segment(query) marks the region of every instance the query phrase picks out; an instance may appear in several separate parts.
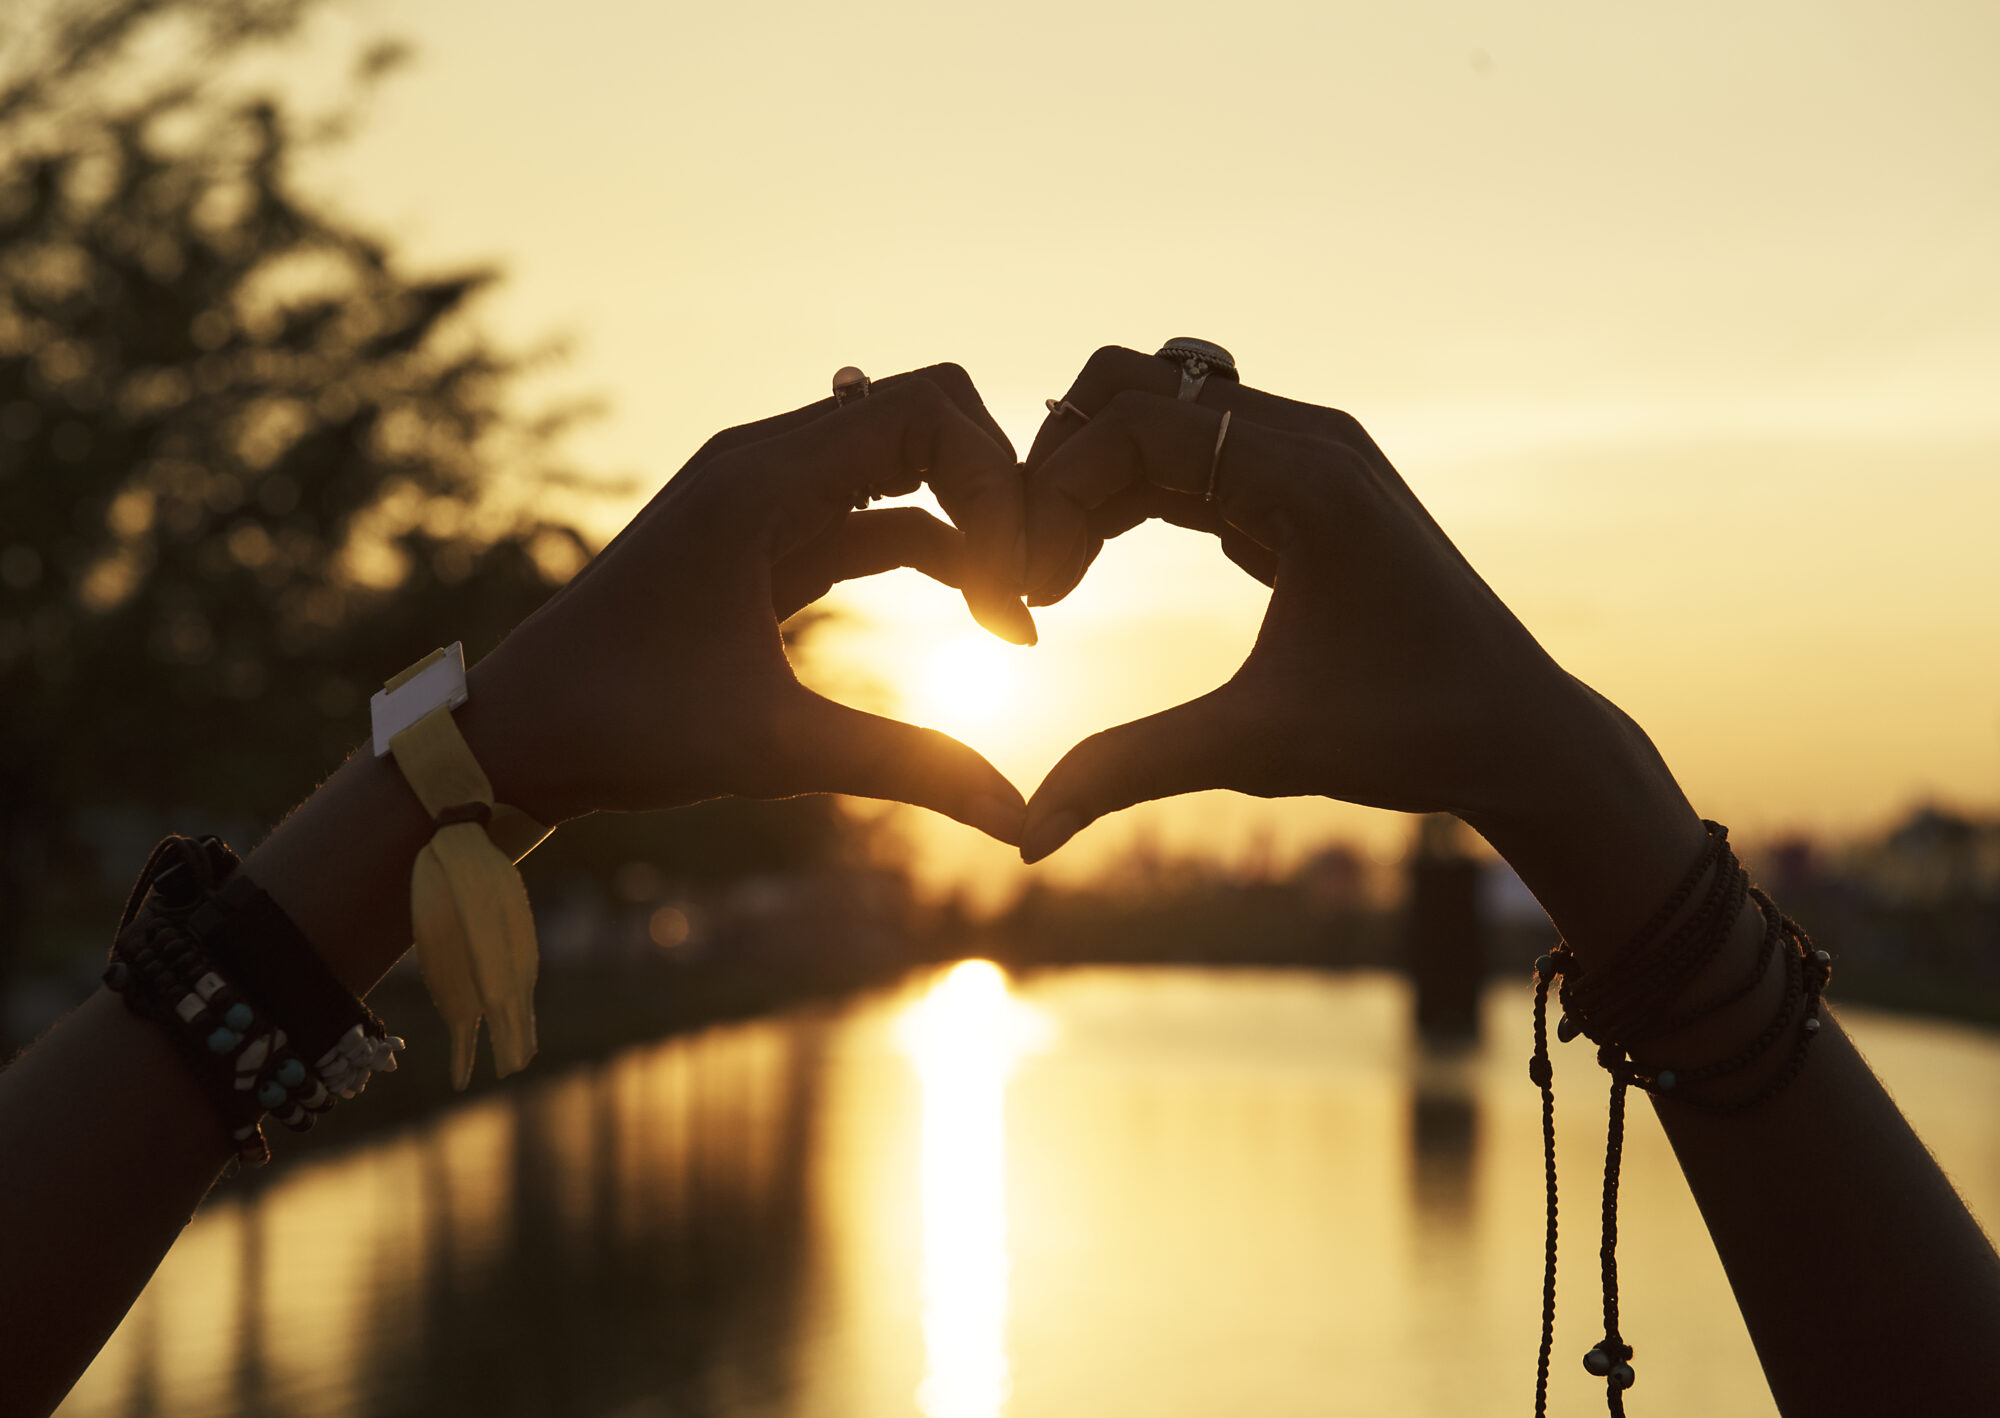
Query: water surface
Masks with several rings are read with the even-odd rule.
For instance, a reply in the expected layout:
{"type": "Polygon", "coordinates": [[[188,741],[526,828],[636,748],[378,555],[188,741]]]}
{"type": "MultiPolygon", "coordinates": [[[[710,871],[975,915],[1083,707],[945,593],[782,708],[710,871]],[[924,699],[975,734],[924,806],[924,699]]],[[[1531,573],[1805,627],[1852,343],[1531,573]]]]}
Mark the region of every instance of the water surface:
{"type": "MultiPolygon", "coordinates": [[[[299,1168],[259,1194],[206,1207],[67,1404],[64,1418],[415,1415],[1023,1418],[1364,1413],[1513,1417],[1531,1408],[1544,1216],[1537,1095],[1526,1077],[1528,996],[1513,986],[1488,995],[1484,1046],[1457,1061],[1427,1057],[1411,1043],[1407,989],[1391,976],[1132,968],[1061,971],[1012,982],[988,965],[962,965],[891,992],[672,1040],[477,1099],[417,1129],[299,1168]]],[[[1637,1104],[1627,1148],[1620,1248],[1625,1332],[1639,1350],[1635,1414],[1771,1415],[1774,1411],[1720,1269],[1650,1110],[1637,1104]]],[[[1848,1026],[1983,1219],[2000,1214],[2000,1034],[1846,1009],[1848,1026]]],[[[1559,1136],[1568,1216],[1553,1413],[1601,1413],[1602,1391],[1575,1362],[1597,1337],[1594,1216],[1603,1145],[1603,1080],[1579,1045],[1558,1057],[1559,1136]]]]}

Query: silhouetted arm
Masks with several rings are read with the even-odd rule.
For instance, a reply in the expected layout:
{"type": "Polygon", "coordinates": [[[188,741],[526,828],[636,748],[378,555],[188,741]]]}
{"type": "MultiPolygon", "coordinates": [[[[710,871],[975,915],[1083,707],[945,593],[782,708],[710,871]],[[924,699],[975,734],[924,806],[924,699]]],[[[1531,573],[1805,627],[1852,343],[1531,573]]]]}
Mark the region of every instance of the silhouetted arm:
{"type": "MultiPolygon", "coordinates": [[[[836,412],[825,403],[717,436],[607,549],[470,673],[471,700],[456,717],[501,800],[548,824],[594,810],[664,807],[727,794],[774,797],[826,790],[897,799],[941,811],[1013,843],[1025,809],[1018,791],[973,750],[941,734],[836,705],[799,685],[784,655],[778,623],[840,580],[908,565],[962,589],[979,619],[1018,640],[1034,636],[1018,594],[1022,509],[1017,463],[961,370],[944,366],[879,383],[869,398],[836,412]],[[850,511],[869,490],[912,490],[927,479],[963,532],[911,508],[850,511]]],[[[230,1156],[222,1127],[163,1030],[102,989],[0,1075],[0,1416],[45,1414],[61,1400],[137,1296],[230,1156]]],[[[428,818],[392,763],[363,748],[248,857],[243,869],[274,898],[353,992],[365,993],[409,946],[411,863],[430,833],[428,818]]]]}
{"type": "MultiPolygon", "coordinates": [[[[1096,818],[1141,801],[1213,787],[1269,796],[1316,794],[1402,811],[1453,811],[1486,836],[1530,886],[1587,969],[1609,969],[1699,855],[1704,828],[1652,744],[1624,714],[1560,669],[1458,553],[1358,423],[1345,414],[1211,379],[1197,402],[1177,400],[1178,372],[1161,360],[1113,347],[1093,356],[1066,397],[1088,416],[1051,416],[1030,458],[1030,603],[1060,599],[1105,539],[1152,515],[1217,534],[1231,557],[1274,589],[1253,653],[1226,685],[1185,705],[1095,735],[1071,750],[1030,799],[1025,858],[1043,858],[1096,818]]],[[[1991,1411],[2000,1358],[2000,1258],[1836,1023],[1822,1031],[1799,1078],[1775,1098],[1737,1117],[1714,1117],[1662,1100],[1658,1111],[1717,1246],[1782,1411],[1798,1417],[1991,1411]]],[[[1770,1019],[1781,984],[1775,960],[1757,993],[1683,1037],[1657,1040],[1639,1063],[1726,1057],[1770,1019]]],[[[1706,999],[1750,969],[1761,927],[1753,907],[1689,996],[1706,999]]]]}
{"type": "MultiPolygon", "coordinates": [[[[1995,1404],[1992,1377],[2000,1357],[2000,1257],[1840,1025],[1834,1008],[1796,1078],[1776,1096],[1743,1113],[1718,1117],[1656,1096],[1653,1103],[1716,1246],[1781,1413],[1789,1416],[1978,1412],[1995,1404]]],[[[1662,844],[1648,874],[1671,884],[1696,856],[1700,836],[1669,849],[1666,830],[1692,818],[1684,797],[1663,785],[1655,791],[1576,804],[1560,822],[1530,832],[1484,824],[1489,836],[1544,902],[1587,969],[1615,968],[1619,947],[1643,921],[1582,917],[1563,904],[1603,869],[1593,863],[1599,824],[1608,816],[1659,824],[1662,844]]],[[[1772,1019],[1784,987],[1783,966],[1774,954],[1758,992],[1688,1034],[1659,1040],[1634,1055],[1647,1068],[1727,1057],[1772,1019]]],[[[1752,966],[1763,930],[1761,914],[1746,905],[1724,950],[1688,992],[1690,998],[1715,998],[1752,966]]],[[[1647,916],[1671,886],[1634,898],[1647,916]]],[[[1789,1054],[1789,1039],[1761,1064],[1775,1070],[1789,1054]]],[[[1557,1355],[1559,1369],[1579,1356],[1557,1355]]],[[[1734,1085],[1745,1095],[1754,1078],[1734,1085]]]]}
{"type": "MultiPolygon", "coordinates": [[[[60,1401],[120,1321],[215,1180],[232,1150],[213,1109],[161,1027],[130,1012],[119,997],[102,988],[0,1075],[0,1413],[9,1417],[47,1413],[60,1401]]],[[[350,987],[364,993],[408,945],[409,871],[429,828],[420,806],[390,765],[364,750],[339,771],[250,858],[244,868],[276,898],[350,987]]]]}

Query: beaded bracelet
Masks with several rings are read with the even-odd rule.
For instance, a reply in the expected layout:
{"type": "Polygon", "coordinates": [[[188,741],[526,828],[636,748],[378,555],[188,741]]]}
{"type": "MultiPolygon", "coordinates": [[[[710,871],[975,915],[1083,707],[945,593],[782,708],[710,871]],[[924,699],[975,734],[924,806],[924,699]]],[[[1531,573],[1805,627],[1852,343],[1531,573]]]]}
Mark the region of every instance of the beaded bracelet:
{"type": "Polygon", "coordinates": [[[136,1012],[165,1026],[192,1060],[217,1106],[240,1160],[261,1163],[269,1158],[260,1123],[265,1111],[274,1111],[284,1124],[302,1131],[333,1103],[333,1095],[291,1047],[288,1037],[250,999],[219,975],[191,937],[168,922],[160,922],[152,932],[136,934],[106,971],[105,979],[136,1012]]]}
{"type": "Polygon", "coordinates": [[[155,848],[129,898],[103,979],[133,1011],[162,1025],[189,1061],[220,1115],[239,1160],[261,1165],[270,1156],[260,1123],[267,1112],[293,1130],[307,1130],[336,1100],[362,1090],[371,1072],[395,1068],[394,1052],[403,1046],[340,983],[276,904],[236,870],[238,860],[218,838],[169,837],[155,848]]]}
{"type": "Polygon", "coordinates": [[[1622,955],[1616,971],[1584,973],[1565,942],[1535,963],[1534,1048],[1528,1074],[1541,1092],[1546,1194],[1545,1268],[1535,1414],[1545,1416],[1554,1320],[1557,1247],[1557,1181],[1554,1132],[1553,1070],[1548,1047],[1547,1000],[1558,979],[1563,1014],[1556,1031],[1562,1043],[1583,1034],[1598,1044],[1597,1059],[1611,1077],[1602,1209],[1601,1273],[1604,1303],[1604,1337],[1583,1357],[1585,1371],[1606,1381],[1607,1408],[1614,1418],[1623,1418],[1623,1392],[1636,1382],[1632,1346],[1619,1334],[1616,1256],[1617,1209],[1626,1091],[1633,1086],[1700,1111],[1718,1114],[1740,1113],[1772,1099],[1797,1077],[1820,1027],[1820,999],[1831,978],[1831,958],[1762,891],[1750,885],[1719,824],[1703,821],[1707,839],[1699,856],[1665,903],[1622,955]],[[1781,954],[1786,983],[1774,1015],[1756,1037],[1726,1057],[1692,1067],[1639,1070],[1630,1060],[1629,1047],[1672,1035],[1750,996],[1765,979],[1773,953],[1781,954]],[[1752,969],[1714,997],[1669,1013],[1669,1008],[1723,948],[1747,900],[1756,903],[1765,925],[1752,969]],[[1715,1098],[1689,1091],[1741,1073],[1753,1066],[1795,1028],[1792,1052],[1786,1066],[1748,1096],[1715,1098]],[[1706,879],[1707,887],[1684,922],[1662,940],[1657,939],[1706,879]]]}

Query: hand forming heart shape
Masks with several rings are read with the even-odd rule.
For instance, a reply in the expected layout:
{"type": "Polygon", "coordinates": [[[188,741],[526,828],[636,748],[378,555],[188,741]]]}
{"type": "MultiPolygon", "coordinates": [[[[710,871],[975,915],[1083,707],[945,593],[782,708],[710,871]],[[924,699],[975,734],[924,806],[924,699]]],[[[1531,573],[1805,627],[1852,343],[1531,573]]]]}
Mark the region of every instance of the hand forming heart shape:
{"type": "Polygon", "coordinates": [[[1093,819],[1140,801],[1208,788],[1227,788],[1259,796],[1324,795],[1391,809],[1489,814],[1518,794],[1518,771],[1546,758],[1543,729],[1578,691],[1464,561],[1359,424],[1346,414],[1211,379],[1192,402],[1167,362],[1113,347],[1095,354],[1064,398],[1089,417],[1046,421],[1027,462],[1031,604],[1057,601],[1078,583],[1104,541],[1153,516],[1215,535],[1230,558],[1274,591],[1253,652],[1228,683],[1188,703],[1093,736],[1070,750],[1033,795],[1023,842],[1028,861],[1046,856],[1093,819]]]}
{"type": "Polygon", "coordinates": [[[1214,787],[1265,796],[1317,794],[1406,811],[1456,811],[1493,839],[1532,833],[1553,814],[1587,814],[1664,770],[1629,720],[1558,667],[1459,554],[1358,423],[1346,414],[1211,378],[1191,400],[1173,363],[1111,346],[1093,355],[1020,464],[963,370],[946,364],[877,382],[868,398],[822,402],[713,437],[592,564],[474,670],[477,748],[504,796],[547,822],[593,810],[663,807],[726,794],[772,797],[824,790],[901,800],[947,813],[1042,859],[1097,817],[1149,799],[1214,787]],[[1274,591],[1252,654],[1224,685],[1183,705],[1090,736],[1067,753],[1027,802],[981,755],[942,734],[841,706],[802,687],[785,658],[778,622],[841,580],[906,565],[963,590],[975,618],[1007,640],[1034,643],[1029,604],[1053,604],[1076,586],[1105,540],[1152,516],[1216,535],[1230,558],[1274,591]],[[861,510],[870,495],[910,492],[927,482],[955,527],[912,508],[861,510]],[[1604,762],[1624,776],[1593,792],[1604,762]]]}

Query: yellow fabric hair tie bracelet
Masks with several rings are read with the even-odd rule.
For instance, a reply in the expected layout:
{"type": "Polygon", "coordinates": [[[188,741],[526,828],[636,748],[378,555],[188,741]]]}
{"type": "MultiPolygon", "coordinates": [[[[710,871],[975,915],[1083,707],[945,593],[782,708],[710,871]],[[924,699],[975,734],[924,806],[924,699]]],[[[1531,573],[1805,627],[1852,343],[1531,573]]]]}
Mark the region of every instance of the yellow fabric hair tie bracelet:
{"type": "Polygon", "coordinates": [[[375,754],[391,756],[436,826],[433,835],[417,856],[410,883],[415,944],[427,989],[450,1029],[452,1084],[462,1090],[471,1077],[481,1017],[489,1021],[496,1074],[503,1077],[522,1069],[537,1052],[533,998],[539,951],[525,885],[515,865],[550,832],[518,809],[494,802],[492,787],[453,718],[452,710],[468,699],[462,642],[434,651],[393,678],[371,700],[375,754]]]}

